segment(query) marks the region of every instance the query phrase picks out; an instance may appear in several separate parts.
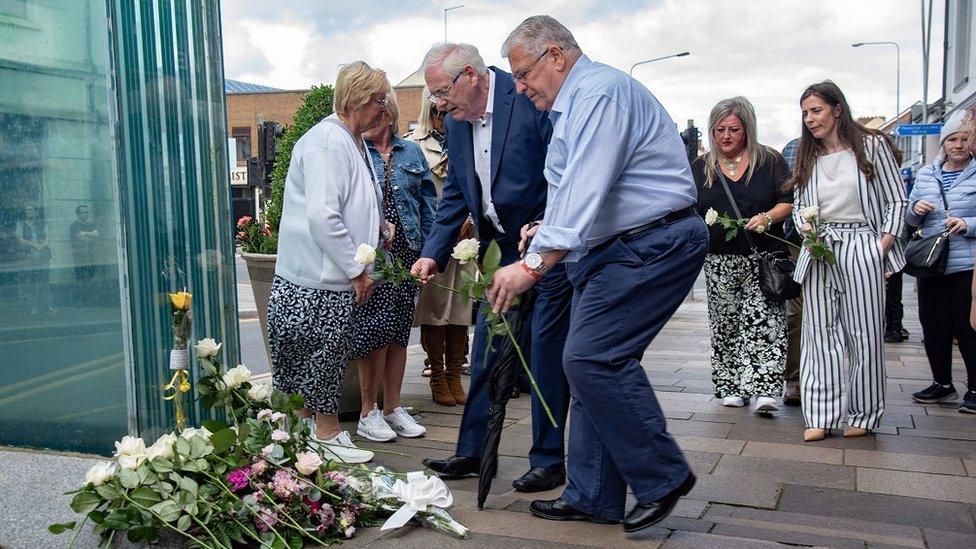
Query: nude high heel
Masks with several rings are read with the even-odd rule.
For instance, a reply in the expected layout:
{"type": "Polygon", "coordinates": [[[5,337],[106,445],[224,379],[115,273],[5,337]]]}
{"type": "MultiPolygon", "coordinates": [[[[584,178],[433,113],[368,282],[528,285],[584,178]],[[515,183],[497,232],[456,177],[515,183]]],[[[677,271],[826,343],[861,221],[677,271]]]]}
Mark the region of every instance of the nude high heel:
{"type": "Polygon", "coordinates": [[[849,427],[843,432],[843,437],[848,438],[858,437],[865,436],[871,432],[867,429],[855,427],[849,427]]]}
{"type": "Polygon", "coordinates": [[[804,442],[819,441],[825,439],[828,432],[826,429],[816,428],[808,428],[804,430],[804,442]]]}

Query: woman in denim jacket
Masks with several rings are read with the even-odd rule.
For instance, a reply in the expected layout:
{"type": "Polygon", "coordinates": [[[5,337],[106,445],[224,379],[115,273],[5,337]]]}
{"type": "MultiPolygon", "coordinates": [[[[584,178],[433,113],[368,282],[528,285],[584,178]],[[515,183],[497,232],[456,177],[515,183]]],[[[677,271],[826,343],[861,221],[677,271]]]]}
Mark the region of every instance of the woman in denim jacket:
{"type": "Polygon", "coordinates": [[[969,323],[974,252],[976,248],[976,162],[969,148],[970,128],[962,124],[963,113],[959,111],[946,122],[941,133],[942,153],[934,163],[920,169],[910,196],[906,219],[909,224],[920,229],[923,235],[937,234],[947,230],[951,233],[949,240],[948,262],[943,275],[918,278],[919,316],[923,331],[925,349],[935,381],[930,386],[911,395],[914,400],[924,403],[934,403],[956,399],[958,395],[952,383],[951,370],[953,339],[957,340],[968,373],[968,388],[959,412],[976,413],[976,333],[969,323]],[[946,194],[947,212],[940,188],[946,194]]]}
{"type": "MultiPolygon", "coordinates": [[[[352,358],[358,362],[362,408],[357,434],[373,441],[393,441],[397,436],[418,437],[426,433],[400,405],[400,392],[405,369],[406,351],[416,305],[417,286],[412,284],[380,284],[374,291],[372,297],[359,311],[359,322],[354,340],[352,358]],[[376,409],[380,388],[383,392],[383,410],[376,409]]],[[[383,210],[385,219],[395,226],[394,236],[389,253],[405,265],[411,265],[416,261],[433,222],[436,202],[436,192],[431,171],[420,147],[395,135],[399,114],[395,96],[392,92],[388,95],[387,116],[378,127],[363,134],[384,196],[383,210]]]]}

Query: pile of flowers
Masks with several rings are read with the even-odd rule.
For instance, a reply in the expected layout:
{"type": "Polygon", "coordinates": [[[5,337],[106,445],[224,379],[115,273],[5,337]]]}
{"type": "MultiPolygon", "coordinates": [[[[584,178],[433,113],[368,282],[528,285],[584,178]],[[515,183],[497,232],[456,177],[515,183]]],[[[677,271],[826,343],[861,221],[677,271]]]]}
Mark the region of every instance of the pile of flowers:
{"type": "Polygon", "coordinates": [[[272,231],[271,224],[259,222],[248,216],[244,216],[238,219],[236,226],[236,242],[240,252],[247,253],[275,254],[277,250],[277,244],[278,236],[276,232],[272,231]]]}
{"type": "MultiPolygon", "coordinates": [[[[301,396],[281,393],[270,386],[253,382],[250,371],[242,364],[225,371],[217,361],[221,345],[208,337],[194,347],[204,375],[195,383],[202,403],[208,407],[227,410],[228,421],[206,420],[201,427],[165,434],[149,445],[141,438],[127,436],[117,443],[114,460],[97,463],[87,472],[84,485],[72,492],[71,509],[85,517],[79,522],[50,525],[49,530],[56,534],[74,530],[72,544],[88,520],[107,546],[123,534],[132,542],[155,542],[163,530],[186,539],[188,546],[230,548],[237,544],[284,549],[308,544],[327,545],[352,537],[357,529],[377,524],[377,514],[395,511],[402,504],[411,504],[388,489],[408,477],[381,469],[373,470],[322,459],[307,423],[296,412],[304,406],[301,396]]],[[[445,509],[453,500],[412,500],[412,507],[419,510],[415,521],[463,538],[468,530],[452,520],[445,509]]],[[[440,494],[443,483],[438,479],[419,475],[440,494]]]]}

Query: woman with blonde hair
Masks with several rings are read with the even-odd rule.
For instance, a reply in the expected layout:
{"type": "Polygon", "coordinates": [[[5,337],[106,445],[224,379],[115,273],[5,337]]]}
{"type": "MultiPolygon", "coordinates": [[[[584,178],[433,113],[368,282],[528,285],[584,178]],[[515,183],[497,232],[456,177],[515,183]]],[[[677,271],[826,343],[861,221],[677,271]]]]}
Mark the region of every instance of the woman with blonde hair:
{"type": "MultiPolygon", "coordinates": [[[[422,346],[427,356],[426,363],[430,371],[430,386],[432,398],[435,403],[446,406],[463,405],[467,402],[461,379],[462,367],[467,362],[468,346],[468,330],[472,317],[472,304],[458,294],[428,283],[422,288],[417,313],[414,321],[420,328],[422,346]]],[[[422,92],[419,125],[404,138],[419,144],[431,168],[438,201],[442,194],[448,167],[448,161],[444,120],[446,113],[440,110],[431,102],[429,89],[425,87],[422,92]]],[[[474,264],[460,265],[456,260],[450,259],[443,273],[436,274],[434,281],[438,284],[452,288],[460,288],[464,282],[460,273],[465,270],[474,275],[474,264]]],[[[473,233],[473,224],[470,218],[464,223],[458,236],[459,240],[471,237],[473,233]]]]}
{"type": "Polygon", "coordinates": [[[800,97],[803,125],[792,184],[796,190],[793,217],[802,234],[819,238],[832,254],[833,260],[815,260],[808,245],[799,254],[794,279],[802,284],[804,305],[800,371],[802,409],[806,425],[804,441],[820,440],[846,420],[845,437],[864,436],[879,425],[885,408],[884,320],[885,274],[898,272],[906,265],[898,235],[902,234],[907,200],[892,147],[884,134],[857,123],[841,90],[832,82],[826,81],[809,86],[800,97]]]}
{"type": "MultiPolygon", "coordinates": [[[[405,369],[407,348],[416,305],[417,286],[413,284],[396,284],[385,283],[377,286],[371,299],[359,311],[360,319],[354,339],[352,358],[358,361],[362,407],[357,433],[365,438],[379,442],[393,441],[397,436],[412,438],[424,435],[426,431],[400,404],[400,395],[405,369]],[[383,410],[376,405],[381,390],[383,395],[383,410]]],[[[415,263],[430,231],[435,211],[436,195],[430,168],[419,146],[396,136],[399,113],[395,95],[391,91],[387,97],[388,103],[381,124],[363,133],[383,194],[382,210],[386,221],[395,227],[394,236],[388,254],[407,265],[415,263]]]]}
{"type": "Polygon", "coordinates": [[[716,213],[749,220],[735,238],[727,239],[725,229],[713,222],[710,228],[709,252],[704,266],[711,337],[712,377],[716,395],[725,406],[740,407],[751,397],[756,397],[756,413],[767,413],[777,411],[777,396],[781,391],[787,351],[785,304],[766,297],[759,287],[758,268],[761,253],[785,254],[784,244],[766,234],[784,238],[782,224],[792,210],[792,192],[783,187],[791,172],[785,160],[777,151],[758,143],[755,110],[745,97],[736,97],[718,102],[711,111],[708,128],[709,152],[692,162],[692,172],[698,188],[698,206],[701,213],[713,209],[716,213]]]}
{"type": "Polygon", "coordinates": [[[369,268],[354,261],[359,244],[378,246],[381,239],[393,237],[382,217],[382,193],[361,134],[383,123],[390,85],[384,72],[359,61],[345,65],[338,73],[334,95],[334,114],[317,123],[295,143],[286,177],[275,276],[269,301],[268,324],[274,388],[287,393],[302,395],[306,407],[300,412],[311,423],[314,442],[326,458],[351,463],[371,461],[373,453],[357,448],[346,431],[341,431],[337,415],[345,371],[357,323],[357,309],[369,301],[373,289],[369,268]]]}

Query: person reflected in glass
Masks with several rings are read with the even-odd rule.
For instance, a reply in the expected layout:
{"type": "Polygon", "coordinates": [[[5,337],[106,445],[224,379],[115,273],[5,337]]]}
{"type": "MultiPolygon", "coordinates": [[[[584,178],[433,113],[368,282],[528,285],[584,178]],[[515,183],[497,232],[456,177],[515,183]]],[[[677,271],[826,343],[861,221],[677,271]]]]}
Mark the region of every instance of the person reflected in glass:
{"type": "Polygon", "coordinates": [[[21,273],[21,293],[30,310],[30,314],[37,314],[42,311],[52,314],[57,312],[51,302],[49,277],[52,254],[49,244],[44,220],[39,207],[29,205],[24,208],[22,219],[16,230],[16,236],[24,257],[24,267],[21,273]]]}
{"type": "Polygon", "coordinates": [[[750,397],[755,397],[755,412],[764,414],[777,411],[787,356],[787,328],[785,304],[764,296],[759,286],[758,267],[762,253],[774,253],[788,257],[785,243],[765,235],[784,238],[783,223],[792,210],[793,189],[783,187],[791,172],[784,158],[776,151],[758,142],[756,116],[752,104],[743,96],[721,101],[714,106],[709,117],[710,150],[692,163],[692,172],[698,188],[699,213],[703,214],[710,209],[737,219],[736,207],[747,222],[732,240],[726,239],[726,230],[717,222],[710,227],[709,253],[704,266],[711,338],[711,366],[716,398],[721,398],[723,406],[738,407],[745,406],[750,397]],[[723,182],[735,201],[735,208],[729,198],[723,182]]]}
{"type": "Polygon", "coordinates": [[[95,260],[95,250],[100,238],[100,234],[95,225],[91,220],[89,206],[83,204],[76,207],[75,212],[77,219],[69,227],[69,236],[72,248],[74,263],[74,277],[81,291],[85,291],[84,287],[90,284],[97,274],[97,266],[95,260]]]}
{"type": "MultiPolygon", "coordinates": [[[[472,314],[472,303],[459,294],[428,284],[421,289],[420,300],[414,323],[420,327],[421,344],[427,356],[424,375],[430,377],[431,396],[435,403],[446,406],[462,405],[466,404],[466,394],[460,378],[468,355],[468,328],[471,324],[472,314]]],[[[448,167],[448,158],[444,120],[446,112],[437,108],[430,100],[429,88],[425,87],[421,96],[419,125],[404,138],[419,144],[430,166],[438,201],[442,195],[448,167]]],[[[460,272],[465,271],[474,276],[474,264],[460,265],[456,259],[450,259],[444,271],[435,275],[434,280],[438,285],[459,289],[465,284],[460,272]]],[[[458,240],[473,237],[473,223],[469,216],[458,233],[458,240]]]]}
{"type": "MultiPolygon", "coordinates": [[[[362,410],[356,433],[372,441],[383,442],[395,440],[397,436],[412,438],[423,436],[426,432],[400,404],[400,393],[405,370],[407,348],[415,311],[418,289],[416,285],[384,283],[375,287],[371,299],[360,309],[352,356],[358,363],[362,410]],[[383,398],[383,410],[376,406],[381,393],[383,398]]],[[[420,146],[396,136],[399,114],[395,94],[387,95],[387,108],[379,125],[363,133],[383,195],[384,219],[395,227],[393,240],[388,253],[406,265],[412,265],[417,259],[432,226],[436,204],[436,192],[430,168],[420,146]]]]}
{"type": "Polygon", "coordinates": [[[952,367],[954,339],[957,343],[967,371],[967,387],[959,411],[976,414],[976,332],[969,324],[971,288],[973,281],[973,256],[976,251],[976,164],[969,146],[972,128],[963,122],[964,111],[957,111],[943,126],[941,134],[941,153],[932,164],[922,167],[918,172],[909,200],[907,223],[917,228],[926,236],[946,231],[950,232],[947,264],[943,274],[917,278],[918,311],[923,333],[923,342],[933,377],[932,385],[911,395],[916,402],[931,404],[958,399],[958,394],[952,382],[952,367]]]}

